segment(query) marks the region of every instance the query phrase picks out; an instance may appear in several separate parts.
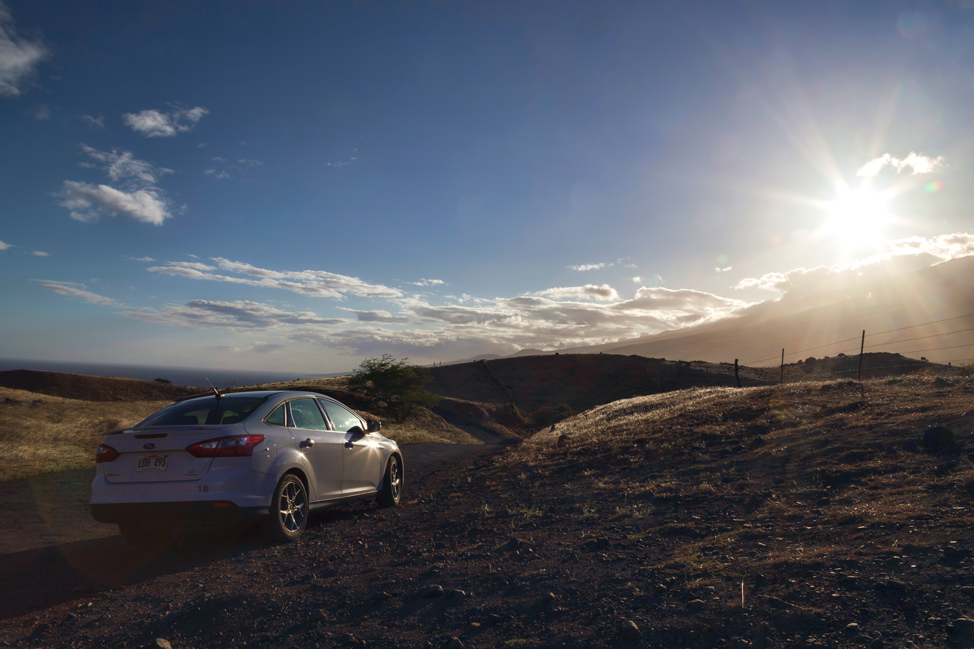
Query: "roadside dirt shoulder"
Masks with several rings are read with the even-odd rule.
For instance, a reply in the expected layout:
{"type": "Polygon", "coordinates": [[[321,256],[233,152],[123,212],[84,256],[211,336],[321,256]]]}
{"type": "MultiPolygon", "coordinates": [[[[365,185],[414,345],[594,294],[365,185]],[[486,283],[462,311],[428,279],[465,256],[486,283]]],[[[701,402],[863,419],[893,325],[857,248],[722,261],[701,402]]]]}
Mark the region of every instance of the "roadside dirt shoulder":
{"type": "MultiPolygon", "coordinates": [[[[199,536],[173,539],[174,545],[152,556],[131,548],[120,537],[116,526],[99,523],[91,518],[88,507],[93,469],[84,469],[0,483],[0,498],[5,504],[0,516],[0,619],[42,607],[76,599],[105,588],[128,584],[166,573],[172,573],[262,546],[262,540],[250,531],[240,532],[221,531],[199,536]],[[185,556],[184,548],[202,543],[207,547],[192,556],[185,556]]],[[[423,489],[430,476],[497,450],[496,446],[484,444],[451,444],[427,443],[402,446],[407,482],[406,501],[423,489]]],[[[370,502],[314,515],[309,525],[318,528],[327,520],[374,507],[370,502]]]]}

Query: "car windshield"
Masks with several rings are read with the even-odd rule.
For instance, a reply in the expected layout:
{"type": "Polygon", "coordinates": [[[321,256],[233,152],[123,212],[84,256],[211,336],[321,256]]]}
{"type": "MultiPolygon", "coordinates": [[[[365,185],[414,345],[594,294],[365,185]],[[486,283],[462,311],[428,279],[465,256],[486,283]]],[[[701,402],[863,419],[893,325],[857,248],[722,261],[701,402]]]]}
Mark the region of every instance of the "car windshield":
{"type": "Polygon", "coordinates": [[[155,426],[193,426],[207,424],[233,424],[244,420],[266,401],[267,397],[223,397],[219,399],[215,397],[195,399],[170,406],[152,415],[136,425],[136,428],[155,426]]]}

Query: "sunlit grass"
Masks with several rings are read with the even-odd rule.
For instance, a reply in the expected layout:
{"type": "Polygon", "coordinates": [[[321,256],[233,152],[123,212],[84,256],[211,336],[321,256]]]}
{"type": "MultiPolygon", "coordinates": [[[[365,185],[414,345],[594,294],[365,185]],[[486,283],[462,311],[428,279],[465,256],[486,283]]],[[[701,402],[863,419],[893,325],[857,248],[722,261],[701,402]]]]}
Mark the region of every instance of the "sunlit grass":
{"type": "Polygon", "coordinates": [[[94,467],[94,451],[109,430],[133,425],[155,411],[170,404],[170,401],[121,401],[117,402],[85,401],[52,397],[19,390],[0,388],[0,440],[5,448],[0,463],[0,482],[42,473],[94,467]]]}

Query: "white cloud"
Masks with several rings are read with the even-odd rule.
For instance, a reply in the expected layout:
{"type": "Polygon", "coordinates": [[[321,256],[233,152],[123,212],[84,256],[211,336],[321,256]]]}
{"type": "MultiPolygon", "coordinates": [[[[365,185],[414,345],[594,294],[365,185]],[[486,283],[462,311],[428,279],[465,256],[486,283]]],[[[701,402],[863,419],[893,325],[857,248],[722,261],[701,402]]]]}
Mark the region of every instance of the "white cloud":
{"type": "Polygon", "coordinates": [[[219,301],[195,300],[182,305],[165,307],[157,309],[142,309],[123,312],[122,315],[143,321],[198,329],[215,328],[224,328],[234,330],[268,330],[280,327],[311,326],[330,326],[349,323],[350,320],[343,318],[321,318],[311,312],[288,312],[258,302],[246,301],[223,302],[219,301]]]}
{"type": "Polygon", "coordinates": [[[443,280],[437,279],[427,279],[423,278],[416,282],[409,282],[414,285],[426,287],[431,286],[445,285],[446,284],[443,280]]]}
{"type": "Polygon", "coordinates": [[[174,172],[169,169],[156,167],[150,163],[137,159],[128,151],[99,151],[82,143],[82,151],[94,160],[102,164],[104,170],[112,181],[122,182],[122,190],[108,185],[63,180],[62,190],[56,195],[63,199],[59,204],[71,210],[71,217],[82,222],[93,222],[98,220],[102,214],[116,215],[123,214],[143,222],[159,225],[172,216],[169,204],[164,192],[155,185],[161,177],[174,172]]]}
{"type": "Polygon", "coordinates": [[[619,295],[609,284],[604,284],[600,286],[589,284],[583,286],[569,287],[560,287],[552,288],[536,292],[535,295],[550,297],[555,299],[574,298],[592,298],[602,301],[619,299],[619,295]]]}
{"type": "Polygon", "coordinates": [[[389,323],[392,324],[403,324],[410,323],[411,319],[406,316],[393,316],[390,312],[383,310],[362,311],[341,307],[344,310],[352,313],[356,315],[358,321],[363,322],[389,323]]]}
{"type": "Polygon", "coordinates": [[[155,262],[155,259],[150,257],[132,257],[128,256],[124,258],[127,260],[143,262],[155,262]]]}
{"type": "Polygon", "coordinates": [[[141,184],[155,185],[162,176],[174,173],[171,169],[157,167],[145,161],[135,159],[132,153],[127,151],[119,152],[115,150],[108,152],[99,151],[82,143],[81,150],[95,160],[104,164],[104,170],[113,181],[126,180],[131,180],[141,184]]]}
{"type": "Polygon", "coordinates": [[[615,264],[611,263],[602,262],[600,263],[589,264],[575,265],[569,265],[568,268],[572,270],[585,272],[584,271],[596,270],[612,266],[615,264]]]}
{"type": "Polygon", "coordinates": [[[927,266],[957,258],[974,255],[974,233],[953,233],[930,238],[914,237],[906,239],[889,241],[884,244],[887,249],[881,253],[846,264],[829,267],[819,267],[810,269],[798,268],[784,273],[772,272],[757,278],[744,278],[733,288],[738,289],[759,288],[773,291],[784,292],[813,283],[831,283],[835,276],[850,271],[860,272],[895,260],[900,267],[913,268],[927,266]]]}
{"type": "Polygon", "coordinates": [[[634,276],[630,278],[632,282],[637,283],[637,284],[642,283],[644,278],[641,276],[634,276]]]}
{"type": "Polygon", "coordinates": [[[557,301],[536,295],[488,300],[468,299],[465,304],[455,303],[435,305],[414,297],[397,300],[402,311],[420,322],[408,329],[374,327],[344,328],[326,332],[310,328],[289,334],[291,339],[315,344],[347,348],[358,354],[373,355],[386,352],[423,359],[461,358],[483,353],[509,354],[525,348],[564,348],[632,338],[641,334],[689,326],[736,315],[751,304],[698,291],[642,288],[633,299],[606,303],[557,301]]]}
{"type": "Polygon", "coordinates": [[[899,173],[908,167],[912,169],[912,174],[919,174],[932,173],[942,170],[947,164],[942,156],[934,158],[911,152],[906,158],[902,159],[895,158],[888,153],[869,162],[857,171],[857,177],[873,177],[877,175],[887,166],[894,168],[899,173]]]}
{"type": "Polygon", "coordinates": [[[10,244],[8,244],[2,241],[0,241],[0,251],[8,249],[13,246],[10,244]]]}
{"type": "Polygon", "coordinates": [[[33,117],[37,120],[42,121],[50,120],[51,116],[50,107],[45,104],[37,104],[34,108],[32,112],[33,117]]]}
{"type": "Polygon", "coordinates": [[[100,114],[97,118],[89,115],[81,115],[80,119],[86,123],[92,128],[97,128],[104,129],[104,116],[100,114]]]}
{"type": "Polygon", "coordinates": [[[59,204],[71,210],[70,217],[83,222],[95,222],[102,212],[112,215],[124,214],[143,222],[159,225],[172,216],[168,209],[167,203],[159,191],[154,188],[140,189],[133,192],[125,192],[106,185],[95,185],[87,183],[71,181],[64,181],[60,195],[64,200],[59,204]]]}
{"type": "Polygon", "coordinates": [[[185,262],[169,262],[164,266],[148,267],[149,271],[164,274],[181,276],[193,279],[227,282],[252,286],[282,289],[305,295],[320,297],[342,298],[346,293],[364,297],[399,297],[403,294],[399,290],[381,285],[367,283],[357,278],[317,270],[289,271],[277,271],[259,268],[246,263],[233,261],[223,258],[211,258],[218,268],[244,277],[209,272],[217,268],[207,266],[200,268],[185,262]]]}
{"type": "Polygon", "coordinates": [[[118,304],[114,299],[110,298],[87,291],[83,284],[50,280],[34,280],[39,282],[41,287],[62,295],[82,298],[88,303],[114,306],[118,304]]]}
{"type": "Polygon", "coordinates": [[[34,251],[31,253],[33,256],[44,257],[48,257],[49,253],[41,251],[34,251]]]}
{"type": "Polygon", "coordinates": [[[723,273],[728,272],[732,270],[732,266],[727,266],[722,268],[720,267],[715,267],[715,272],[719,273],[723,273]]]}
{"type": "Polygon", "coordinates": [[[203,116],[209,113],[207,109],[199,106],[189,109],[181,109],[177,108],[167,113],[156,110],[144,110],[138,113],[123,113],[123,121],[132,129],[149,137],[172,137],[181,132],[191,131],[203,116]]]}
{"type": "Polygon", "coordinates": [[[0,96],[20,96],[35,74],[37,67],[49,54],[49,50],[39,41],[26,40],[18,35],[12,16],[5,3],[0,0],[0,96]]]}

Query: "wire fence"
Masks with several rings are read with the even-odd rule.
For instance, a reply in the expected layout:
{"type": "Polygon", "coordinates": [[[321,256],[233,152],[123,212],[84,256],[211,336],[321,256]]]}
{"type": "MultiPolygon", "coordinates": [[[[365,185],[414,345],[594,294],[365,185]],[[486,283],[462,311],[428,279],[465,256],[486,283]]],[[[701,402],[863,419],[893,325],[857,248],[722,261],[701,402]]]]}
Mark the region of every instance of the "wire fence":
{"type": "MultiPolygon", "coordinates": [[[[866,353],[888,352],[904,356],[911,354],[925,354],[937,351],[974,348],[974,341],[961,344],[949,344],[936,347],[922,347],[908,350],[892,349],[899,345],[963,334],[971,334],[974,330],[974,326],[964,328],[921,335],[912,335],[908,337],[865,344],[868,339],[964,319],[974,318],[974,312],[962,315],[914,324],[873,333],[863,331],[862,335],[813,346],[790,352],[783,349],[780,354],[743,362],[740,366],[767,370],[778,369],[780,373],[780,381],[784,382],[784,370],[787,358],[798,356],[801,364],[801,355],[830,348],[830,353],[848,362],[852,360],[848,355],[852,354],[858,357],[858,367],[815,372],[820,375],[857,375],[860,379],[864,369],[871,375],[881,371],[908,368],[918,368],[926,363],[925,357],[910,362],[884,365],[869,364],[868,368],[863,368],[863,358],[866,353]],[[773,360],[781,363],[761,365],[773,360]]],[[[947,360],[943,362],[951,366],[955,363],[966,363],[974,365],[974,361],[971,356],[947,360]]],[[[944,339],[944,342],[956,342],[944,339]]]]}

